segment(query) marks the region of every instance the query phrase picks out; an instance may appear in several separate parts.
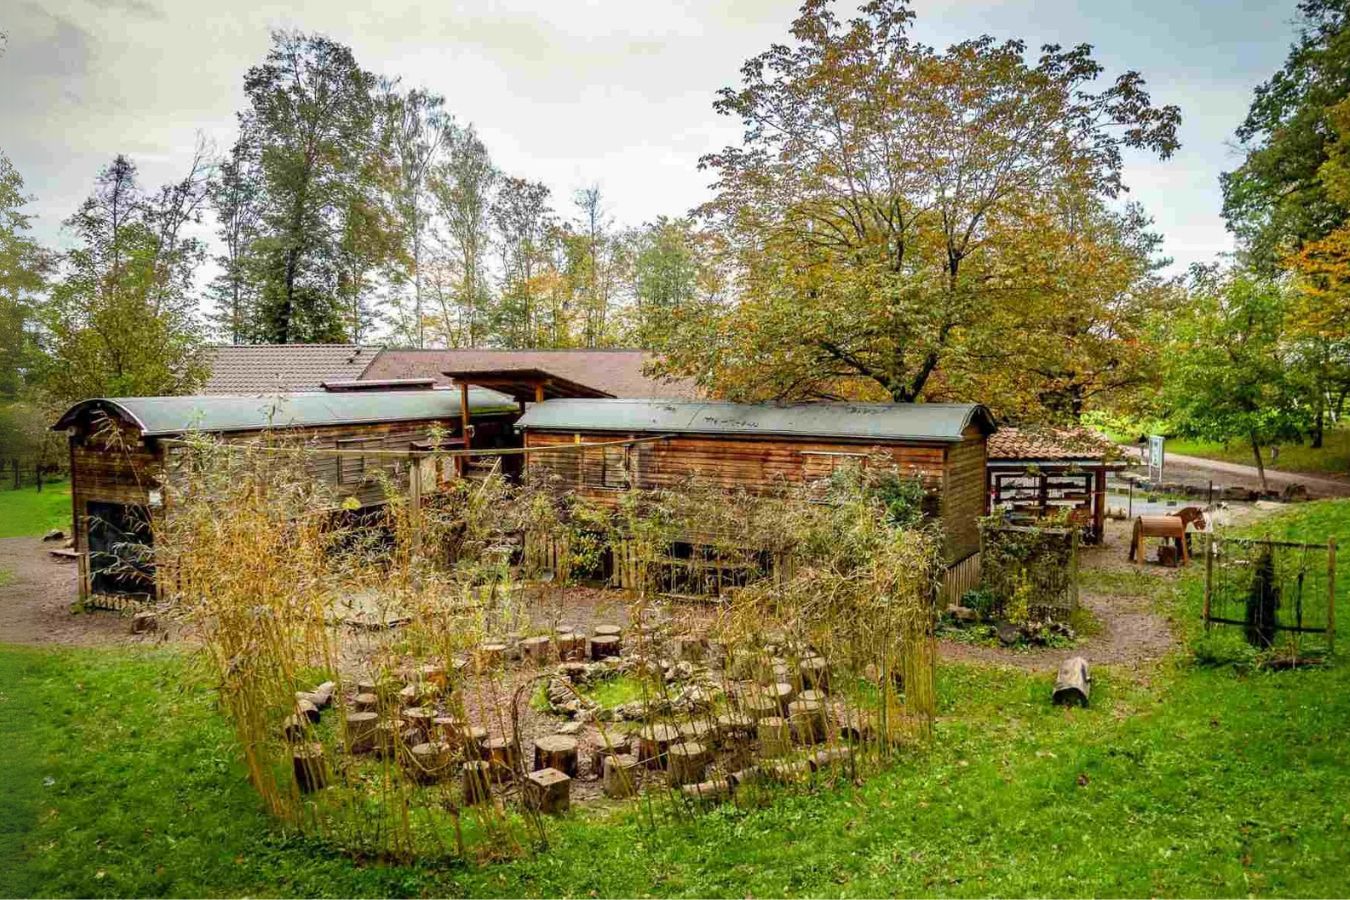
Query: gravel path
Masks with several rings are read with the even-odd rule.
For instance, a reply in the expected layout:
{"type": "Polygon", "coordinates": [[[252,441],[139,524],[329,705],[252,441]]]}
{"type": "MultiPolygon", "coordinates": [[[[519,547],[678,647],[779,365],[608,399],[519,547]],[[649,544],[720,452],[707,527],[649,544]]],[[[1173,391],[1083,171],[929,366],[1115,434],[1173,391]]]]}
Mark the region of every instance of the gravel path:
{"type": "Polygon", "coordinates": [[[43,543],[38,537],[0,538],[0,572],[9,573],[0,577],[0,643],[87,645],[140,642],[154,639],[128,635],[128,620],[116,612],[98,611],[72,614],[71,607],[77,596],[77,567],[73,561],[57,561],[47,552],[58,544],[43,543]]]}

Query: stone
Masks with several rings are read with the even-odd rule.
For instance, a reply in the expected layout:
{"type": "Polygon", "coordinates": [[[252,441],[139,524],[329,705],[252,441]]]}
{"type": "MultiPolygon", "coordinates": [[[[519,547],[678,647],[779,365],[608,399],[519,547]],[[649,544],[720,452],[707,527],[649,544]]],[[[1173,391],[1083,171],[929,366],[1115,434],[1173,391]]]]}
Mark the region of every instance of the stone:
{"type": "Polygon", "coordinates": [[[43,542],[63,541],[66,537],[64,531],[58,528],[53,528],[45,533],[42,539],[43,542]]]}
{"type": "Polygon", "coordinates": [[[543,768],[530,773],[525,777],[524,790],[525,802],[529,808],[545,814],[559,814],[567,811],[570,805],[570,791],[571,777],[565,773],[553,768],[543,768]]]}
{"type": "Polygon", "coordinates": [[[572,736],[578,735],[583,729],[583,724],[579,722],[567,722],[560,725],[555,729],[555,733],[559,735],[572,736]]]}

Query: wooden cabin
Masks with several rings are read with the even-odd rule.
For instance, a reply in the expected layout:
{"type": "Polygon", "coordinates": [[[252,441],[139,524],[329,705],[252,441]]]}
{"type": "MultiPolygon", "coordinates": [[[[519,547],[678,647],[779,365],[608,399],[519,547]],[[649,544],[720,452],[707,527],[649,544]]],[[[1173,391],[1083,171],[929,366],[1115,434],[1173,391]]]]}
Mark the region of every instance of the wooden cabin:
{"type": "MultiPolygon", "coordinates": [[[[488,390],[459,391],[398,389],[292,393],[272,396],[202,396],[90,399],[72,406],[52,428],[69,433],[75,551],[80,562],[80,600],[116,606],[157,593],[148,554],[133,549],[152,546],[154,520],[172,499],[166,496],[166,465],[175,439],[191,432],[218,435],[229,441],[251,441],[265,434],[298,439],[313,447],[343,450],[426,450],[435,430],[442,431],[441,445],[452,448],[466,444],[460,425],[465,407],[473,413],[472,440],[473,447],[509,446],[518,440],[510,427],[519,410],[509,398],[488,390]]],[[[400,474],[408,462],[393,456],[315,455],[307,466],[313,476],[333,485],[339,497],[354,498],[357,507],[369,507],[384,500],[377,472],[400,474]]]]}
{"type": "Polygon", "coordinates": [[[1001,428],[988,441],[989,511],[1004,511],[1014,519],[1037,520],[1063,512],[1067,514],[1071,523],[1082,529],[1088,543],[1099,543],[1104,535],[1108,473],[1125,467],[1117,447],[1107,439],[1086,429],[1035,429],[1001,428]]]}
{"type": "Polygon", "coordinates": [[[986,408],[975,404],[868,404],[836,402],[788,405],[757,405],[693,401],[609,399],[555,399],[531,405],[517,424],[527,448],[660,437],[650,442],[527,455],[529,469],[552,474],[583,496],[603,502],[628,486],[644,489],[675,489],[696,476],[728,488],[763,489],[781,481],[802,483],[827,477],[837,466],[880,452],[890,457],[902,472],[918,475],[937,500],[937,514],[945,533],[947,563],[957,563],[979,552],[977,521],[985,509],[986,440],[996,427],[986,408]]]}

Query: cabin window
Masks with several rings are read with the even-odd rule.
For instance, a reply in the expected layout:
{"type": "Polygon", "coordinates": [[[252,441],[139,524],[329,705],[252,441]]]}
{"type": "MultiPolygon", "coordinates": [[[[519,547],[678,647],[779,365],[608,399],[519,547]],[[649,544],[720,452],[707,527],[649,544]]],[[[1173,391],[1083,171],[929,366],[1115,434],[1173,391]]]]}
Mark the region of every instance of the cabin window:
{"type": "Polygon", "coordinates": [[[622,489],[628,487],[630,482],[629,471],[629,446],[616,446],[600,448],[602,455],[601,485],[606,488],[622,489]]]}

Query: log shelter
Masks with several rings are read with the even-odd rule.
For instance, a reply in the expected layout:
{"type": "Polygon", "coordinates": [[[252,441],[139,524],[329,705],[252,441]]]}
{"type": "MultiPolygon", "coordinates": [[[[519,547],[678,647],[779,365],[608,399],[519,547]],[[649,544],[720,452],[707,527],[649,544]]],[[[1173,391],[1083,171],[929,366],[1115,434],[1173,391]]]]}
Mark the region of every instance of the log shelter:
{"type": "Polygon", "coordinates": [[[1080,527],[1089,543],[1100,543],[1104,533],[1108,473],[1125,467],[1116,447],[1112,442],[1086,429],[1022,429],[1004,427],[991,437],[988,446],[988,508],[990,512],[1003,510],[1014,520],[1033,521],[1066,511],[1070,522],[1080,527]]]}

